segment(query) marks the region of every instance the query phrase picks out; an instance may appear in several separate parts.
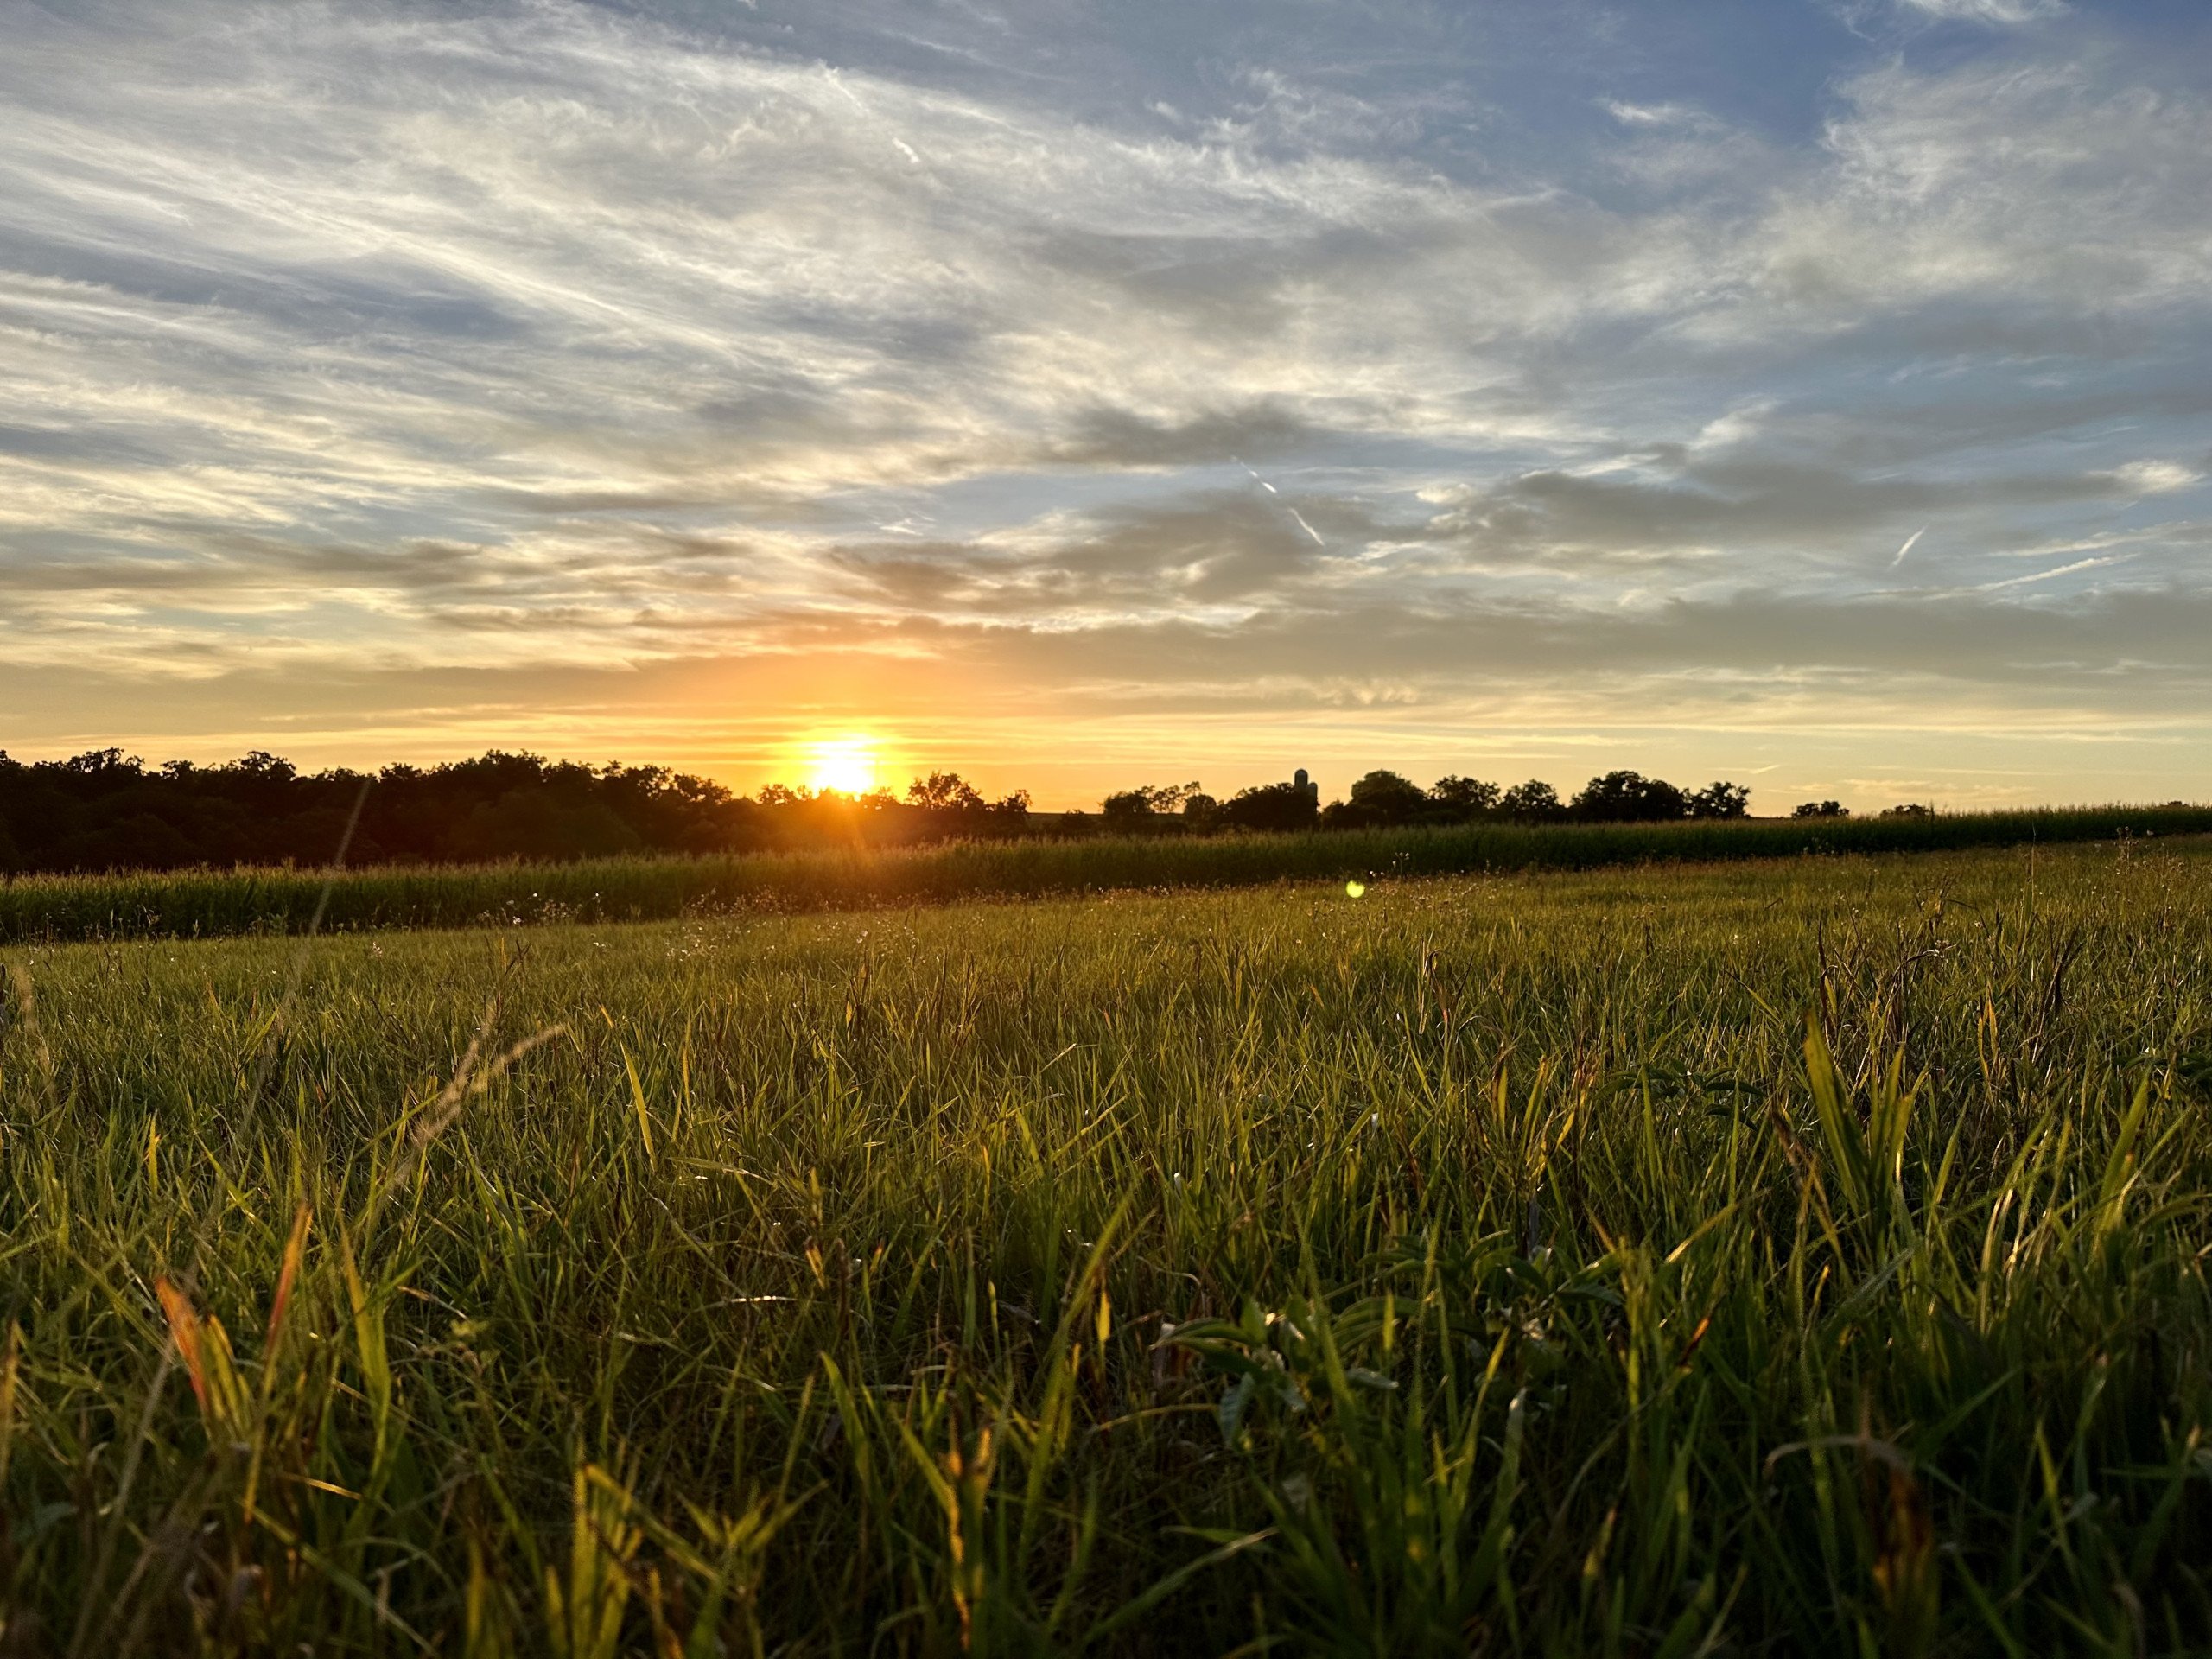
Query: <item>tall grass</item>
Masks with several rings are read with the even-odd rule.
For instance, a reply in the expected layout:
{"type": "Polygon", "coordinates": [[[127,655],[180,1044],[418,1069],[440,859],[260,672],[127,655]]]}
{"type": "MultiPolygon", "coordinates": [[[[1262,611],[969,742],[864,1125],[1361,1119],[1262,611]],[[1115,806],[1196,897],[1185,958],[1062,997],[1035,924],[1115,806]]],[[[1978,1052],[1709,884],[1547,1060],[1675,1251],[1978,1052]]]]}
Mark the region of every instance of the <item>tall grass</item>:
{"type": "Polygon", "coordinates": [[[22,1652],[872,1653],[2184,1653],[2212,1645],[2212,1307],[2203,1269],[2212,1147],[2212,866],[2193,843],[1700,868],[1406,882],[827,915],[342,938],[314,947],[271,939],[16,949],[0,1059],[0,1486],[5,1643],[22,1652]]]}
{"type": "Polygon", "coordinates": [[[1539,826],[1502,824],[1321,834],[968,842],[920,849],[607,860],[554,865],[385,868],[341,873],[284,869],[18,878],[0,886],[0,943],[302,931],[317,915],[338,930],[671,918],[705,911],[804,911],[873,905],[1149,888],[1245,886],[1276,880],[1599,868],[1656,861],[1706,861],[2069,842],[2212,832],[2212,807],[2113,807],[1878,819],[1539,826]]]}

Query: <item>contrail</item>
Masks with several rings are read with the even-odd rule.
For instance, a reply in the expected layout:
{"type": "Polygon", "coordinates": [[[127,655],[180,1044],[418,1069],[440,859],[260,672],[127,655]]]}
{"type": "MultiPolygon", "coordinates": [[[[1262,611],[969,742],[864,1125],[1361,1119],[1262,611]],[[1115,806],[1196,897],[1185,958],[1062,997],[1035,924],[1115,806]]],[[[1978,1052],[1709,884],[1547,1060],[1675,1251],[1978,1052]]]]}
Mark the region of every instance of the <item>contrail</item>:
{"type": "Polygon", "coordinates": [[[2022,576],[1979,585],[1975,591],[1993,591],[2038,582],[2091,569],[2126,561],[2134,556],[2126,553],[2083,558],[2050,569],[2022,576]]]}
{"type": "MultiPolygon", "coordinates": [[[[1317,546],[1327,551],[1327,543],[1320,535],[1296,509],[1285,504],[1283,509],[1317,546]]],[[[1255,469],[1239,457],[1231,455],[1232,461],[1248,473],[1259,486],[1271,495],[1280,496],[1280,492],[1255,469]]]]}
{"type": "Polygon", "coordinates": [[[1893,568],[1901,564],[1907,555],[1925,533],[1928,526],[1924,525],[1909,537],[1898,550],[1892,562],[1893,568]]]}
{"type": "Polygon", "coordinates": [[[1264,489],[1272,494],[1278,494],[1276,488],[1247,463],[1243,462],[1240,458],[1232,455],[1231,460],[1244,470],[1264,489]]]}

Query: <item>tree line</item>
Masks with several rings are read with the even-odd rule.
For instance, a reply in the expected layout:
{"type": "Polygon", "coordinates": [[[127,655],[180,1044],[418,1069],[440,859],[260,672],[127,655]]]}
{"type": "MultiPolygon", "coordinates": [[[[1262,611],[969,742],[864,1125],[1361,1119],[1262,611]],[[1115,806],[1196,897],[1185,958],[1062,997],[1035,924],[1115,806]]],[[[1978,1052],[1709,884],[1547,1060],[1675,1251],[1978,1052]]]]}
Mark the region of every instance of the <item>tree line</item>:
{"type": "Polygon", "coordinates": [[[1624,769],[1594,778],[1573,798],[1563,800],[1551,785],[1536,779],[1510,787],[1463,776],[1448,775],[1426,788],[1394,772],[1377,769],[1352,783],[1345,798],[1321,806],[1315,796],[1291,783],[1247,788],[1224,802],[1207,794],[1198,784],[1136,788],[1110,795],[1101,804],[1103,823],[1120,829],[1185,827],[1194,829],[1357,829],[1425,824],[1458,824],[1490,820],[1532,823],[1579,822],[1661,822],[1691,818],[1732,819],[1748,816],[1749,788],[1721,779],[1694,791],[1624,769]]]}
{"type": "MultiPolygon", "coordinates": [[[[883,789],[857,795],[771,784],[749,798],[708,779],[656,766],[592,765],[505,750],[425,768],[393,764],[373,774],[341,767],[308,773],[264,751],[211,766],[176,760],[156,767],[111,747],[60,760],[22,763],[0,751],[0,871],[13,873],[327,863],[344,842],[348,864],[447,863],[909,843],[1031,835],[1205,834],[1462,823],[1489,819],[1522,823],[1641,822],[1745,817],[1749,790],[1723,780],[1691,791],[1627,770],[1604,774],[1568,799],[1539,780],[1508,787],[1450,775],[1425,788],[1391,771],[1370,772],[1325,806],[1312,789],[1290,781],[1249,788],[1219,800],[1195,784],[1138,786],[1107,796],[1096,812],[1035,814],[1024,791],[989,799],[954,772],[933,772],[897,793],[883,789]]],[[[1830,801],[1800,807],[1799,816],[1840,815],[1844,810],[1830,801]]]]}
{"type": "Polygon", "coordinates": [[[505,751],[425,768],[397,763],[372,774],[341,767],[308,773],[264,751],[213,766],[176,760],[156,767],[112,747],[54,761],[23,763],[0,751],[0,870],[12,873],[327,863],[343,842],[348,864],[462,863],[513,859],[561,860],[639,854],[767,850],[859,841],[883,843],[1021,834],[1030,822],[1026,793],[990,801],[953,773],[917,779],[903,800],[884,791],[857,798],[772,785],[750,799],[709,779],[655,766],[584,764],[505,751]]]}

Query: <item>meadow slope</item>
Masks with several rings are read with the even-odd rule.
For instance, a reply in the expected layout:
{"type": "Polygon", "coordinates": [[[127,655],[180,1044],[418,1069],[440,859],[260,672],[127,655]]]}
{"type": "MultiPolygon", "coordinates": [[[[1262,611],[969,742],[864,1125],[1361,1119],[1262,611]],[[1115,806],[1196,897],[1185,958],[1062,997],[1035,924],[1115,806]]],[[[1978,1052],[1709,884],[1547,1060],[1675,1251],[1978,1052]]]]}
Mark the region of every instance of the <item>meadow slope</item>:
{"type": "Polygon", "coordinates": [[[2212,1645],[2212,1313],[2203,1267],[2212,1165],[2212,856],[2186,842],[1414,880],[823,914],[465,931],[13,948],[0,1047],[1,1599],[9,1652],[709,1653],[2188,1653],[2212,1645]]]}

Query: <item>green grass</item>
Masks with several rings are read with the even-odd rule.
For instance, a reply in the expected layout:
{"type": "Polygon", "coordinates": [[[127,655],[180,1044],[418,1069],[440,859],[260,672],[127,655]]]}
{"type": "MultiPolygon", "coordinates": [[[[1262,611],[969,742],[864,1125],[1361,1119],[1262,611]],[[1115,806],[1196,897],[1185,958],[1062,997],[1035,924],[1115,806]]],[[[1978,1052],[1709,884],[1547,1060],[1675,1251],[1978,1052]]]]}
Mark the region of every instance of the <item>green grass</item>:
{"type": "Polygon", "coordinates": [[[0,1595],[8,1652],[933,1653],[2181,1654],[2212,1646],[2212,1315],[2204,1269],[2212,1151],[2212,860],[2201,842],[1376,882],[1359,900],[1322,885],[663,924],[15,948],[0,1060],[0,1311],[16,1330],[0,1361],[0,1595]]]}
{"type": "Polygon", "coordinates": [[[2167,806],[2033,810],[1922,818],[1535,826],[1490,823],[1445,828],[1197,838],[1179,836],[966,842],[919,849],[602,860],[571,863],[368,868],[329,877],[321,870],[275,869],[21,877],[0,884],[0,943],[306,931],[316,922],[331,930],[662,919],[726,911],[797,912],[870,906],[1163,887],[1247,886],[1278,880],[1591,868],[1638,863],[1946,849],[2030,842],[2050,843],[2212,832],[2212,807],[2167,806]]]}

